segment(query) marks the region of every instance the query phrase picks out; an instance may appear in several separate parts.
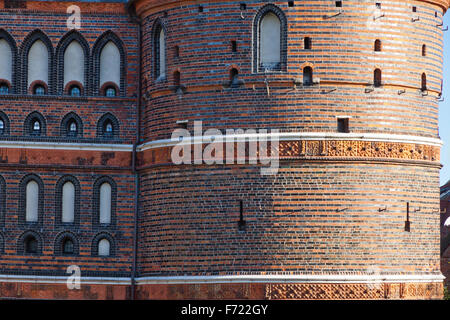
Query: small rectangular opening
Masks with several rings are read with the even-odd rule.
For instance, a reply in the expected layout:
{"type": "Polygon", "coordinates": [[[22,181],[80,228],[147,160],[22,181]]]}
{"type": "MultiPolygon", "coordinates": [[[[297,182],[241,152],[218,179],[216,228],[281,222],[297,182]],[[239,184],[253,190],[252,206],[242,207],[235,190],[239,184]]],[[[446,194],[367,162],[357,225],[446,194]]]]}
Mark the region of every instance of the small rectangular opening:
{"type": "Polygon", "coordinates": [[[240,9],[241,11],[245,11],[247,8],[246,4],[245,3],[241,3],[240,5],[240,9]]]}
{"type": "Polygon", "coordinates": [[[234,39],[232,42],[231,40],[231,51],[233,52],[237,52],[237,43],[234,39]]]}
{"type": "Polygon", "coordinates": [[[407,215],[405,223],[405,231],[407,232],[411,232],[411,225],[409,216],[410,206],[409,202],[407,202],[407,215]]]}
{"type": "Polygon", "coordinates": [[[311,50],[312,46],[312,41],[310,37],[305,37],[304,42],[304,49],[307,50],[311,50]]]}
{"type": "Polygon", "coordinates": [[[339,133],[349,133],[349,118],[339,118],[337,121],[338,128],[337,129],[339,133]]]}
{"type": "Polygon", "coordinates": [[[336,1],[335,3],[336,7],[342,7],[342,1],[336,1]]]}
{"type": "Polygon", "coordinates": [[[415,6],[412,7],[412,12],[417,12],[417,7],[415,6]]]}
{"type": "Polygon", "coordinates": [[[288,7],[294,7],[294,1],[288,1],[288,7]]]}
{"type": "Polygon", "coordinates": [[[240,219],[238,223],[238,227],[239,231],[246,231],[246,224],[247,224],[245,220],[244,221],[243,208],[243,202],[244,201],[240,200],[240,219]]]}

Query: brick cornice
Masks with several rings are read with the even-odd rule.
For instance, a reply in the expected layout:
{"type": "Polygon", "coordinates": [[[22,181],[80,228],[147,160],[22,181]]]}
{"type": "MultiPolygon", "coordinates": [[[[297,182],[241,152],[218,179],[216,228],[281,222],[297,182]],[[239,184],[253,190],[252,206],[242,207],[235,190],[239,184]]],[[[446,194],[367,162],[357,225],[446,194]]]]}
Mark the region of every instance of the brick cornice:
{"type": "MultiPolygon", "coordinates": [[[[205,3],[218,2],[225,2],[221,0],[206,1],[204,0],[138,0],[130,0],[127,5],[129,10],[134,6],[138,15],[147,15],[156,12],[161,11],[180,6],[192,5],[205,3]]],[[[416,2],[419,3],[421,2],[440,7],[445,13],[450,6],[450,0],[417,0],[412,2],[412,3],[416,2]]],[[[239,3],[238,1],[232,0],[228,0],[228,2],[234,2],[239,3]]]]}

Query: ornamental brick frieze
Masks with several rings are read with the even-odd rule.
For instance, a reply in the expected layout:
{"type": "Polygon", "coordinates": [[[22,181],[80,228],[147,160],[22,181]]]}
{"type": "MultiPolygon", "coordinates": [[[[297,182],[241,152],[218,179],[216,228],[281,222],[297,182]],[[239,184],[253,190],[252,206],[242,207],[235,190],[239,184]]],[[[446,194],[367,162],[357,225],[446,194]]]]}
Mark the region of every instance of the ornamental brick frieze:
{"type": "Polygon", "coordinates": [[[434,146],[404,143],[343,140],[333,140],[329,141],[325,140],[323,141],[284,141],[280,142],[279,150],[281,158],[298,157],[304,157],[357,158],[378,158],[416,160],[433,161],[440,162],[440,148],[434,146]]]}
{"type": "Polygon", "coordinates": [[[305,300],[314,299],[332,300],[337,299],[407,299],[441,299],[443,294],[443,283],[397,283],[363,284],[359,283],[355,284],[316,284],[307,283],[303,284],[266,284],[266,299],[280,300],[301,299],[305,300]]]}
{"type": "MultiPolygon", "coordinates": [[[[428,145],[406,143],[388,142],[355,141],[351,140],[297,140],[293,141],[281,141],[278,146],[273,148],[272,156],[276,156],[277,151],[281,160],[347,160],[354,160],[418,161],[429,163],[439,164],[440,160],[440,147],[428,145]]],[[[138,164],[141,168],[154,165],[169,165],[173,163],[171,157],[174,146],[143,150],[138,153],[138,164]]],[[[244,147],[245,151],[245,159],[254,158],[259,158],[261,154],[260,148],[252,149],[247,142],[244,147]],[[250,150],[255,150],[255,155],[250,154],[250,150]]],[[[223,163],[226,163],[226,159],[227,155],[226,151],[227,145],[223,144],[221,148],[223,151],[223,163]]],[[[193,164],[195,157],[194,146],[187,149],[191,154],[190,158],[193,164]]],[[[234,150],[234,162],[237,163],[237,146],[235,143],[234,150]]],[[[205,143],[202,147],[202,156],[207,159],[203,154],[207,145],[205,143]]],[[[268,150],[270,150],[270,143],[268,143],[268,150]]]]}

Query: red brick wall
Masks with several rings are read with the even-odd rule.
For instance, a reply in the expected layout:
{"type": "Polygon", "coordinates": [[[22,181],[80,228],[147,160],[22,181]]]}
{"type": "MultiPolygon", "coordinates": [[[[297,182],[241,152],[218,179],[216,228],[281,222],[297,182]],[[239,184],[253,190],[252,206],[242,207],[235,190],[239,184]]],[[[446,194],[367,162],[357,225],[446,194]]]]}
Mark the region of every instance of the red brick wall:
{"type": "MultiPolygon", "coordinates": [[[[15,73],[18,79],[11,84],[16,94],[0,95],[0,109],[9,119],[9,135],[1,137],[3,143],[13,144],[18,140],[23,147],[15,148],[1,147],[1,153],[0,173],[5,182],[5,215],[1,220],[0,233],[3,240],[2,246],[0,274],[66,276],[67,266],[74,264],[80,266],[82,277],[130,276],[132,261],[135,176],[132,172],[132,157],[130,146],[127,151],[110,150],[104,145],[128,146],[134,143],[136,132],[136,101],[138,74],[137,25],[130,20],[123,3],[112,3],[59,2],[55,1],[37,2],[27,1],[22,9],[4,9],[4,1],[0,1],[0,26],[11,35],[18,49],[15,73]],[[69,16],[66,12],[67,8],[74,3],[81,8],[81,28],[79,32],[88,43],[87,70],[89,87],[94,76],[95,61],[92,54],[97,40],[108,31],[114,33],[123,44],[126,94],[115,98],[108,98],[96,95],[95,88],[88,88],[86,95],[78,98],[56,95],[37,97],[21,93],[21,81],[24,77],[22,53],[25,38],[37,28],[49,38],[54,54],[65,35],[69,33],[65,22],[69,16]],[[20,181],[29,174],[36,174],[43,182],[43,196],[40,200],[43,206],[43,217],[38,225],[24,223],[20,217],[20,207],[23,203],[20,181]],[[115,223],[109,227],[102,227],[92,223],[98,208],[94,203],[94,185],[99,177],[109,176],[116,183],[115,223]],[[57,218],[57,207],[58,192],[56,186],[60,178],[71,175],[79,182],[79,209],[76,213],[78,223],[72,226],[62,225],[57,218]],[[25,256],[20,253],[20,237],[27,231],[37,232],[41,239],[41,253],[36,256],[25,256]],[[43,115],[47,134],[40,137],[30,137],[23,128],[27,115],[36,111],[43,115]],[[107,113],[114,115],[119,126],[119,134],[113,141],[98,136],[98,120],[107,113]],[[66,137],[61,130],[62,119],[70,112],[75,112],[81,120],[83,133],[75,138],[66,137]],[[56,249],[58,236],[69,231],[78,241],[78,254],[68,257],[62,256],[56,249]],[[103,231],[112,236],[114,255],[106,258],[99,258],[95,252],[94,238],[103,231]],[[36,143],[73,144],[56,150],[42,148],[29,148],[29,142],[36,143]],[[100,149],[86,148],[87,144],[96,144],[100,149]]],[[[52,85],[58,80],[56,67],[63,63],[55,57],[51,64],[54,70],[49,79],[52,85]]],[[[29,297],[41,298],[39,290],[30,289],[29,297]]],[[[105,298],[105,295],[95,293],[96,298],[105,298]]],[[[5,290],[1,295],[10,296],[5,290]]],[[[54,297],[47,292],[45,297],[54,297]]]]}
{"type": "MultiPolygon", "coordinates": [[[[88,95],[80,98],[53,96],[38,98],[24,94],[21,52],[27,35],[39,28],[48,38],[54,51],[68,30],[66,26],[68,2],[26,2],[21,9],[0,9],[0,23],[15,41],[19,53],[15,72],[19,94],[0,96],[0,108],[9,118],[10,134],[4,142],[22,141],[105,145],[111,143],[126,147],[135,142],[137,110],[138,64],[142,63],[144,103],[141,112],[142,143],[169,138],[178,120],[198,120],[203,121],[204,128],[262,128],[293,132],[337,132],[336,116],[350,116],[350,132],[438,138],[438,101],[442,77],[442,16],[449,5],[448,1],[391,1],[382,5],[381,27],[372,26],[374,3],[345,2],[340,16],[334,4],[316,0],[288,7],[287,1],[273,1],[286,16],[287,34],[286,67],[284,71],[266,75],[253,72],[253,19],[265,1],[246,1],[247,9],[241,14],[239,1],[171,1],[135,0],[143,31],[142,62],[138,61],[138,29],[126,12],[124,4],[76,2],[82,13],[82,33],[92,54],[97,40],[109,30],[123,43],[125,90],[121,97],[109,99],[96,95],[94,72],[98,66],[90,56],[88,95]],[[168,77],[167,82],[155,83],[152,31],[157,17],[166,28],[168,77]],[[108,111],[116,117],[121,132],[113,142],[97,136],[97,120],[108,111]],[[73,110],[83,121],[83,137],[74,140],[61,136],[61,120],[73,110]],[[46,137],[33,138],[24,134],[24,121],[32,110],[41,113],[46,123],[46,137]],[[321,84],[306,88],[294,88],[294,78],[301,78],[303,66],[311,66],[321,84]],[[230,68],[237,68],[244,84],[236,89],[228,86],[230,68]],[[375,67],[383,70],[383,87],[370,90],[375,67]],[[180,71],[184,94],[175,93],[173,78],[174,71],[180,71]],[[427,74],[428,94],[420,92],[422,72],[427,74]],[[312,51],[305,51],[302,46],[305,35],[312,38],[312,51]],[[373,53],[373,42],[382,39],[383,52],[373,53]],[[238,53],[231,53],[231,40],[237,41],[238,53]],[[180,58],[174,58],[174,45],[180,46],[180,58]],[[422,44],[427,44],[427,57],[421,57],[422,44]],[[198,13],[198,4],[204,5],[204,13],[198,13]],[[417,6],[417,14],[410,11],[413,5],[417,6]]],[[[346,141],[333,141],[345,149],[325,157],[285,158],[277,175],[262,177],[258,166],[175,166],[170,164],[166,150],[156,155],[146,150],[139,157],[140,174],[138,276],[242,274],[368,272],[377,266],[383,273],[439,274],[439,167],[438,146],[409,143],[408,149],[385,151],[354,150],[346,141]],[[238,232],[239,200],[243,200],[247,232],[238,232]],[[411,232],[404,232],[407,201],[410,205],[411,232]],[[434,157],[420,153],[427,149],[434,157]]],[[[80,265],[83,277],[129,277],[131,273],[135,187],[131,151],[66,150],[2,148],[0,166],[5,185],[5,213],[0,234],[4,241],[1,274],[64,276],[68,264],[80,265]],[[79,225],[68,228],[56,222],[56,184],[67,174],[74,176],[80,183],[79,225]],[[38,228],[19,222],[21,199],[20,180],[30,173],[38,175],[43,183],[42,220],[38,228]],[[105,230],[92,222],[97,210],[93,196],[95,180],[108,175],[116,184],[115,224],[105,230]],[[62,257],[55,253],[55,241],[60,233],[70,231],[78,238],[79,254],[73,257],[62,257]],[[41,236],[42,255],[25,257],[19,253],[19,238],[30,229],[41,236]],[[94,257],[92,240],[102,231],[114,238],[114,256],[107,258],[94,257]]],[[[283,299],[287,297],[308,298],[305,291],[317,289],[298,286],[254,285],[252,294],[242,293],[246,285],[205,286],[200,289],[192,285],[154,286],[143,284],[137,293],[139,298],[221,297],[243,297],[283,299]]],[[[61,285],[1,284],[1,295],[6,297],[83,298],[89,299],[128,298],[130,289],[125,286],[94,285],[69,293],[61,285]]],[[[376,297],[438,297],[441,284],[431,286],[430,293],[418,286],[406,290],[404,284],[396,284],[376,293],[376,297]]],[[[348,298],[360,291],[341,288],[348,298]]],[[[56,81],[56,70],[51,76],[50,91],[56,81]]]]}
{"type": "Polygon", "coordinates": [[[185,166],[154,169],[142,175],[141,186],[142,191],[139,247],[141,275],[201,275],[255,272],[259,274],[282,272],[294,273],[299,272],[337,273],[342,272],[366,272],[377,266],[384,272],[439,272],[439,234],[436,227],[439,223],[438,190],[433,186],[438,183],[439,169],[382,164],[336,163],[315,163],[307,162],[283,164],[278,175],[271,177],[261,177],[258,169],[246,166],[213,167],[201,166],[190,168],[185,166]],[[247,232],[238,232],[239,200],[243,200],[244,216],[247,223],[247,232]],[[411,232],[405,232],[406,202],[411,202],[411,232]],[[378,210],[387,207],[386,212],[378,210]]]}
{"type": "MultiPolygon", "coordinates": [[[[375,3],[344,2],[341,15],[333,2],[322,1],[298,2],[291,8],[286,1],[271,2],[285,14],[287,25],[286,69],[280,72],[261,74],[254,71],[254,18],[266,2],[246,1],[247,9],[241,13],[240,3],[235,1],[184,2],[183,6],[174,1],[135,1],[137,12],[143,20],[143,65],[145,105],[142,110],[142,135],[145,142],[170,138],[178,120],[189,120],[188,129],[192,131],[193,120],[203,121],[204,129],[279,129],[286,132],[337,132],[336,116],[350,116],[350,132],[438,138],[438,96],[441,89],[443,44],[441,22],[449,3],[434,1],[391,1],[381,5],[385,17],[374,19],[375,3]],[[165,29],[167,48],[167,81],[157,82],[154,75],[153,31],[158,20],[165,29]],[[294,79],[301,79],[304,66],[312,66],[315,79],[320,78],[320,85],[304,88],[294,86],[294,79]],[[244,84],[236,89],[228,86],[230,68],[236,68],[244,84]],[[371,90],[375,68],[383,70],[382,87],[371,90]],[[179,70],[184,93],[175,92],[173,74],[179,70]],[[303,50],[303,37],[312,37],[312,50],[303,50]],[[421,73],[427,74],[427,92],[421,92],[421,73]],[[382,41],[382,52],[373,52],[376,38],[382,41]],[[238,53],[232,53],[230,42],[237,41],[238,53]],[[427,56],[422,56],[422,44],[427,45],[427,56]],[[180,57],[175,57],[175,45],[180,47],[180,57]],[[417,13],[412,13],[412,6],[417,6],[417,13]]],[[[414,274],[429,273],[439,275],[439,174],[438,155],[429,163],[412,161],[402,148],[388,161],[375,161],[372,154],[362,155],[343,142],[348,149],[342,155],[348,161],[340,162],[337,155],[329,157],[293,157],[282,162],[280,172],[274,177],[262,177],[257,166],[172,166],[167,151],[148,150],[139,155],[141,189],[139,231],[139,270],[141,276],[292,273],[313,273],[366,272],[376,266],[384,272],[414,274]],[[247,232],[238,232],[239,200],[243,200],[247,232]],[[404,232],[407,201],[410,205],[411,232],[404,232]]]]}
{"type": "Polygon", "coordinates": [[[306,5],[296,1],[295,7],[288,7],[287,1],[273,1],[285,14],[287,21],[287,71],[265,74],[253,73],[253,25],[256,14],[267,2],[247,1],[247,9],[241,19],[240,3],[235,1],[202,3],[189,1],[183,6],[170,2],[163,6],[156,7],[155,1],[137,1],[138,12],[144,18],[143,23],[143,64],[147,87],[145,93],[150,97],[143,111],[142,132],[144,139],[150,140],[167,138],[175,127],[177,120],[202,120],[206,128],[279,128],[285,131],[303,131],[336,132],[336,116],[350,116],[350,130],[354,132],[404,134],[432,137],[438,136],[437,94],[441,91],[443,46],[441,22],[444,8],[421,1],[392,1],[382,4],[383,17],[374,21],[375,3],[345,2],[340,16],[324,19],[337,13],[334,2],[311,1],[306,5]],[[166,28],[168,70],[166,82],[155,83],[153,72],[152,30],[158,18],[166,28]],[[294,90],[293,79],[302,77],[302,68],[312,66],[315,79],[320,78],[320,86],[294,90]],[[245,85],[240,88],[228,88],[223,86],[228,80],[231,67],[236,67],[245,85]],[[173,74],[177,69],[181,74],[181,83],[188,91],[181,98],[170,89],[173,84],[173,74]],[[369,93],[364,92],[372,84],[375,67],[382,70],[384,87],[369,93]],[[426,72],[429,96],[420,94],[421,75],[426,72]],[[307,36],[312,38],[312,50],[304,50],[303,39],[307,36]],[[382,52],[373,52],[376,38],[382,41],[382,52]],[[237,41],[238,53],[231,52],[231,40],[237,41]],[[422,44],[427,45],[427,57],[422,57],[422,44]],[[180,58],[175,58],[175,46],[180,46],[180,58]],[[269,83],[270,97],[267,96],[265,78],[269,83]],[[416,14],[421,20],[414,22],[410,21],[416,14]],[[412,5],[418,6],[417,13],[412,12],[412,5]],[[204,8],[204,12],[198,13],[200,3],[204,8]],[[390,26],[401,25],[401,29],[390,26]]]}

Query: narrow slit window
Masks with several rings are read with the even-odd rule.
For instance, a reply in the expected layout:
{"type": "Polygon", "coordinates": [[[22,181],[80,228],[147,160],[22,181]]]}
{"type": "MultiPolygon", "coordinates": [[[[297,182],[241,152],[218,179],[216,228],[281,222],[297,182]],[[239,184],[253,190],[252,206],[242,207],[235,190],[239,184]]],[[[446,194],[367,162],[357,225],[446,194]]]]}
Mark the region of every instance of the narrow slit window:
{"type": "Polygon", "coordinates": [[[426,91],[427,89],[427,78],[425,73],[423,73],[421,77],[421,89],[422,91],[426,91]]]}
{"type": "Polygon", "coordinates": [[[381,52],[382,50],[382,45],[381,40],[377,39],[375,42],[374,47],[374,51],[377,52],[381,52]]]}
{"type": "Polygon", "coordinates": [[[178,87],[181,85],[181,73],[179,71],[175,71],[173,75],[173,77],[174,85],[178,87]]]}
{"type": "Polygon", "coordinates": [[[309,37],[305,37],[304,40],[304,49],[307,50],[311,50],[312,48],[312,39],[309,37]]]}
{"type": "Polygon", "coordinates": [[[238,86],[239,84],[239,73],[237,69],[234,68],[230,70],[230,77],[231,85],[234,86],[238,86]]]}
{"type": "Polygon", "coordinates": [[[380,69],[375,69],[374,74],[374,86],[377,87],[381,87],[382,83],[382,73],[380,69]]]}
{"type": "Polygon", "coordinates": [[[306,86],[312,86],[313,84],[313,71],[311,67],[308,66],[303,69],[303,85],[306,86]]]}
{"type": "Polygon", "coordinates": [[[234,39],[232,42],[231,40],[231,51],[233,52],[237,52],[237,43],[234,39]]]}

